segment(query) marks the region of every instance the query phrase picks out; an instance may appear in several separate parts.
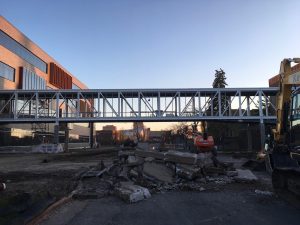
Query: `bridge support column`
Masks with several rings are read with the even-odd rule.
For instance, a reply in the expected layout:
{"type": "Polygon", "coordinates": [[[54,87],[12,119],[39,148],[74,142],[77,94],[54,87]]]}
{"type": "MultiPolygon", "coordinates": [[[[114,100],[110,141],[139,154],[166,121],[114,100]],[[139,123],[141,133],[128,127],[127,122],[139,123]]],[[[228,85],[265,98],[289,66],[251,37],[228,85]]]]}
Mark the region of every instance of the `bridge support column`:
{"type": "Polygon", "coordinates": [[[94,132],[94,122],[90,122],[89,125],[90,131],[89,138],[89,142],[90,148],[93,148],[94,142],[94,134],[93,136],[94,132]]]}
{"type": "Polygon", "coordinates": [[[67,152],[70,150],[68,148],[69,144],[69,130],[68,123],[66,123],[65,126],[65,138],[64,151],[67,152]]]}
{"type": "Polygon", "coordinates": [[[248,122],[247,127],[247,141],[248,139],[247,144],[248,142],[247,147],[247,149],[248,151],[252,151],[253,147],[252,138],[252,133],[250,124],[248,122]]]}
{"type": "Polygon", "coordinates": [[[56,122],[54,126],[54,136],[53,143],[55,144],[59,144],[59,122],[56,122]]]}
{"type": "Polygon", "coordinates": [[[260,129],[261,143],[261,150],[260,148],[261,152],[264,148],[265,140],[265,125],[263,119],[261,119],[260,122],[260,129]]]}

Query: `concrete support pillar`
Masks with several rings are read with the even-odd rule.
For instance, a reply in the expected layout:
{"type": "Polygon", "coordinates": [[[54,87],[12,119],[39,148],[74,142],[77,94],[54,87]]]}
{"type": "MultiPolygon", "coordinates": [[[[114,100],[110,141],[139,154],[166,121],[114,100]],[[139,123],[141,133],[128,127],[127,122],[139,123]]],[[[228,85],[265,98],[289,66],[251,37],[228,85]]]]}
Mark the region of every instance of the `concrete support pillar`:
{"type": "Polygon", "coordinates": [[[263,150],[264,149],[265,141],[265,125],[263,120],[261,118],[260,125],[260,129],[261,143],[261,149],[259,150],[263,150]]]}
{"type": "Polygon", "coordinates": [[[65,126],[65,140],[64,151],[67,152],[70,150],[68,148],[69,144],[69,130],[68,123],[66,123],[65,126]]]}
{"type": "Polygon", "coordinates": [[[247,144],[248,145],[247,148],[248,151],[252,151],[253,148],[252,137],[251,127],[249,123],[247,125],[247,141],[248,139],[247,144]]]}
{"type": "Polygon", "coordinates": [[[53,140],[54,144],[59,144],[59,122],[56,122],[54,126],[54,139],[53,140]]]}
{"type": "Polygon", "coordinates": [[[94,142],[94,134],[93,136],[94,132],[94,122],[90,122],[89,125],[90,131],[89,138],[89,142],[90,148],[93,148],[94,142]]]}

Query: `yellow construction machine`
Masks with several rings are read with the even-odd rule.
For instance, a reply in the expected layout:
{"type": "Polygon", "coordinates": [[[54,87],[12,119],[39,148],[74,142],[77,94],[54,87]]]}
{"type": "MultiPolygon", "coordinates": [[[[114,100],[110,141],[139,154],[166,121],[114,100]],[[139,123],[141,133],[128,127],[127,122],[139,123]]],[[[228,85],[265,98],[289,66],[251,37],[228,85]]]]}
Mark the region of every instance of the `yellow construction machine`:
{"type": "Polygon", "coordinates": [[[278,75],[270,80],[275,80],[280,89],[277,95],[276,100],[277,116],[276,127],[272,130],[273,134],[266,150],[266,169],[272,173],[272,183],[275,190],[280,192],[289,190],[288,191],[300,197],[300,119],[300,58],[294,58],[292,59],[285,59],[281,62],[279,75],[278,75]]]}

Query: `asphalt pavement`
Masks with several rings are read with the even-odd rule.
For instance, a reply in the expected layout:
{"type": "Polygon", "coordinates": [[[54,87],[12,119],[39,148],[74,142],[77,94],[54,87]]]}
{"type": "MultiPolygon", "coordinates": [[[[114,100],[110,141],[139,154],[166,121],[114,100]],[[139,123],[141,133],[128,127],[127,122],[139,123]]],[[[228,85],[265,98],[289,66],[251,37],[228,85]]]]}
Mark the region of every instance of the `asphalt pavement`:
{"type": "Polygon", "coordinates": [[[113,196],[100,199],[87,200],[79,201],[77,200],[65,205],[49,216],[42,224],[45,225],[89,225],[93,224],[110,225],[134,225],[138,224],[149,225],[209,225],[280,225],[285,224],[294,225],[298,225],[300,220],[300,210],[275,195],[259,194],[254,192],[256,187],[247,185],[237,184],[223,190],[215,191],[191,192],[170,192],[154,194],[150,199],[133,204],[128,204],[113,196]]]}

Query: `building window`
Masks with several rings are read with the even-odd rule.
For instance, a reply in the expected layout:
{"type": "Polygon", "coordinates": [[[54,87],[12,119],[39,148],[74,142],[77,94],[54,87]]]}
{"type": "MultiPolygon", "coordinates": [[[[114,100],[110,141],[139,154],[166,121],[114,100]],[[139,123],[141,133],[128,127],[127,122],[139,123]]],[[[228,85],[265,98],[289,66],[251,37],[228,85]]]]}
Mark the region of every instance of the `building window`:
{"type": "Polygon", "coordinates": [[[15,69],[2,62],[0,62],[0,77],[2,77],[9,80],[14,82],[15,80],[15,69]]]}
{"type": "Polygon", "coordinates": [[[0,44],[26,61],[34,66],[38,68],[42,71],[46,73],[47,73],[47,64],[42,60],[35,55],[22,45],[9,36],[7,34],[0,30],[0,44]]]}
{"type": "Polygon", "coordinates": [[[25,68],[21,68],[20,73],[22,78],[22,82],[21,87],[23,90],[42,89],[46,89],[46,80],[43,78],[39,76],[33,72],[25,68]]]}

